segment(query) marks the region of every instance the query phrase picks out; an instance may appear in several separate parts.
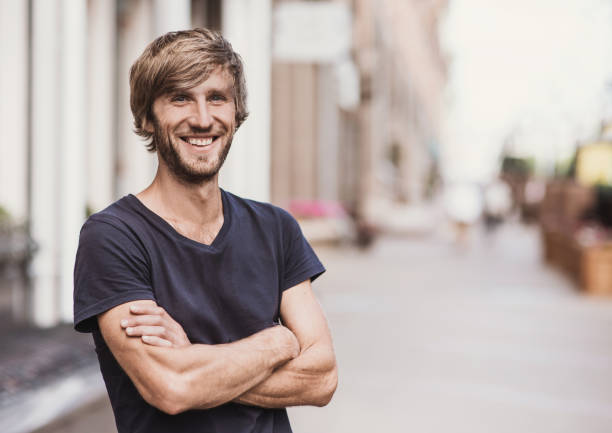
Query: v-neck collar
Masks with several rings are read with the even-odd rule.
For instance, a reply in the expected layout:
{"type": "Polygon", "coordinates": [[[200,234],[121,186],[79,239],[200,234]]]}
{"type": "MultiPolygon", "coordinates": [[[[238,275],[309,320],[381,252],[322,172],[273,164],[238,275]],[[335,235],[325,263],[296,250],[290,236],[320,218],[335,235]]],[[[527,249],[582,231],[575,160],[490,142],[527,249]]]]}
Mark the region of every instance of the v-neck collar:
{"type": "Polygon", "coordinates": [[[189,243],[196,246],[211,249],[218,249],[221,245],[228,231],[231,224],[231,213],[229,209],[230,204],[226,192],[220,188],[224,221],[219,231],[213,240],[211,244],[206,244],[195,240],[185,236],[179,232],[163,218],[146,206],[139,198],[130,193],[126,198],[135,206],[155,225],[180,241],[189,243]]]}

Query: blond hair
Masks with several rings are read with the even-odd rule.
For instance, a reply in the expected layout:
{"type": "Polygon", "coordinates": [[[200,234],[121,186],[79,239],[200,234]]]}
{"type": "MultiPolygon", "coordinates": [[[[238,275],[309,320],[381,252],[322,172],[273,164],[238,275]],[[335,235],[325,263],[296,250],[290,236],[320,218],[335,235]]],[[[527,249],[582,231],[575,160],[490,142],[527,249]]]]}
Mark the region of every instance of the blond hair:
{"type": "MultiPolygon", "coordinates": [[[[145,120],[152,124],[154,120],[153,103],[158,97],[180,89],[192,88],[203,82],[218,67],[226,68],[234,80],[234,101],[236,109],[235,120],[237,129],[248,116],[246,101],[247,93],[242,61],[239,55],[233,51],[231,44],[217,32],[207,29],[197,28],[192,30],[169,32],[159,37],[149,44],[130,69],[130,105],[134,120],[135,133],[150,140],[154,133],[145,130],[143,126],[145,120]]],[[[156,151],[155,139],[147,143],[147,149],[152,152],[156,151]]]]}

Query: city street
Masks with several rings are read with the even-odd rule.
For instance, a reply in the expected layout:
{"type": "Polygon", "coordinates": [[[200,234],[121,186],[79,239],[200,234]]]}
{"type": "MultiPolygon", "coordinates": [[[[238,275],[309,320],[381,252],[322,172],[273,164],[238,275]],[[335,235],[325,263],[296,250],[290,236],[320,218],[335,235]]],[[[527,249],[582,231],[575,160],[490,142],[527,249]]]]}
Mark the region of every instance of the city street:
{"type": "MultiPolygon", "coordinates": [[[[612,301],[581,295],[564,276],[540,263],[538,229],[509,224],[491,238],[475,233],[468,245],[459,247],[443,236],[412,238],[380,238],[370,250],[362,251],[347,247],[320,247],[316,249],[329,270],[314,286],[327,314],[335,341],[341,381],[332,403],[324,408],[294,408],[289,411],[295,433],[415,432],[424,433],[444,432],[497,433],[522,431],[531,433],[572,432],[612,432],[612,346],[609,339],[612,326],[612,301]]],[[[111,415],[107,404],[97,404],[43,433],[110,433],[111,415]]]]}
{"type": "MultiPolygon", "coordinates": [[[[0,46],[0,433],[117,433],[107,388],[116,407],[127,401],[142,430],[182,431],[187,424],[197,430],[262,430],[265,419],[220,411],[194,419],[145,417],[149,405],[133,396],[106,351],[99,352],[108,385],[103,380],[91,334],[97,315],[134,297],[155,297],[183,326],[193,342],[229,342],[266,325],[279,300],[264,293],[277,285],[269,266],[275,259],[283,262],[284,279],[302,280],[312,257],[303,254],[303,238],[309,241],[328,271],[312,284],[330,326],[340,374],[337,391],[326,407],[289,407],[293,433],[612,433],[612,41],[612,1],[554,1],[368,0],[132,0],[30,1],[0,0],[0,39],[12,42],[0,46]],[[256,202],[275,204],[296,219],[301,230],[282,214],[256,202]]],[[[144,332],[108,313],[108,325],[137,338],[144,332]]],[[[290,325],[294,310],[310,311],[299,295],[284,319],[290,325]]],[[[318,329],[311,317],[299,322],[318,329]]],[[[217,384],[197,383],[218,392],[217,384]]]]}

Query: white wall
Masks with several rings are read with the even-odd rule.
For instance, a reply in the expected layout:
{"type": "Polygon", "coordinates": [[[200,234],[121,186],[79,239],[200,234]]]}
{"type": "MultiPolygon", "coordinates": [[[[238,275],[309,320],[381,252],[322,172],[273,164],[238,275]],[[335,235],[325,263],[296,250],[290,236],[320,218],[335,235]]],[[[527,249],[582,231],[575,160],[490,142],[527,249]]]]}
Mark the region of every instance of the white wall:
{"type": "Polygon", "coordinates": [[[222,27],[224,36],[229,40],[235,51],[240,54],[245,64],[248,94],[249,117],[237,132],[227,160],[221,171],[220,180],[221,186],[236,194],[261,201],[268,201],[270,197],[270,109],[271,41],[271,0],[223,0],[223,8],[222,27]]]}

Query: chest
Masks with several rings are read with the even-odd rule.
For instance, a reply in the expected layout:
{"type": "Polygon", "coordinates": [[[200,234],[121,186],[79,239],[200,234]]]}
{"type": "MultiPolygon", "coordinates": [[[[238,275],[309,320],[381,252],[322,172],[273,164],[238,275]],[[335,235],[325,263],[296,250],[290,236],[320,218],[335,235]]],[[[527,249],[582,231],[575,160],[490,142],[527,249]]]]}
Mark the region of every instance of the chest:
{"type": "Polygon", "coordinates": [[[152,270],[152,286],[159,304],[163,307],[182,325],[191,341],[195,343],[219,344],[234,341],[245,337],[274,324],[278,319],[280,300],[280,269],[278,255],[273,245],[237,243],[228,245],[219,250],[186,247],[183,245],[157,252],[158,257],[153,261],[158,263],[152,270]]]}
{"type": "Polygon", "coordinates": [[[206,245],[211,245],[221,229],[224,221],[222,213],[215,221],[205,225],[187,223],[187,222],[171,218],[166,218],[166,221],[179,233],[185,237],[199,243],[206,245]]]}

